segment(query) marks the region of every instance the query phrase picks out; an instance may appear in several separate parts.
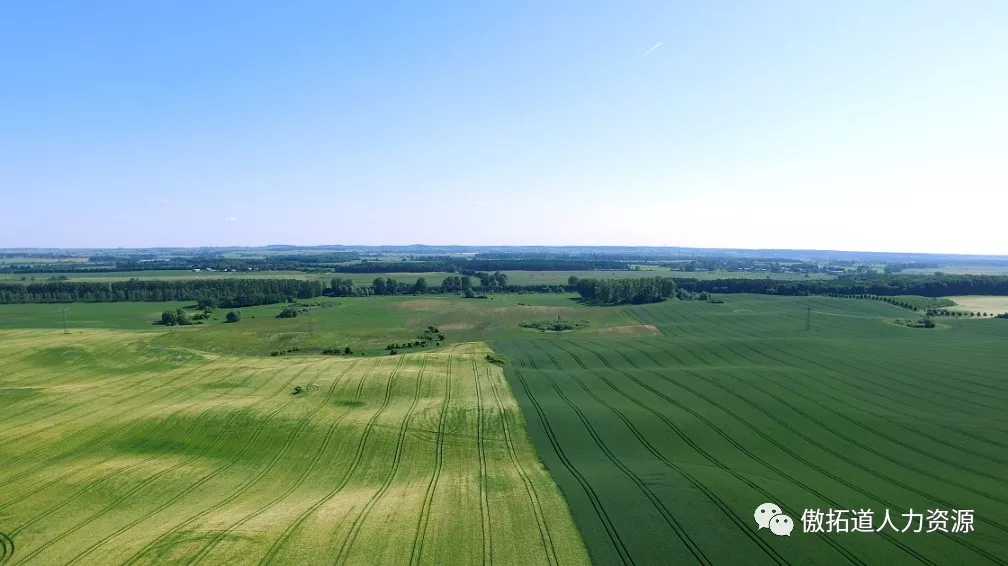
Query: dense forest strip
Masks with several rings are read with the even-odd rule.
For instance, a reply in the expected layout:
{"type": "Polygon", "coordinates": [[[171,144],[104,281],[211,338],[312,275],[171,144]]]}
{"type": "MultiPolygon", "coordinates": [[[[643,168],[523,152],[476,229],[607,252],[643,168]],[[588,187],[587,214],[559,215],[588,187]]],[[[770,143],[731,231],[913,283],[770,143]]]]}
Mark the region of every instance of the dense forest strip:
{"type": "Polygon", "coordinates": [[[492,272],[477,272],[475,281],[468,275],[446,277],[440,285],[428,285],[422,276],[412,283],[377,276],[371,285],[358,286],[346,278],[334,278],[328,286],[323,280],[273,279],[257,278],[168,280],[136,280],[104,282],[51,281],[28,283],[0,283],[0,304],[141,301],[146,302],[195,301],[202,306],[232,308],[285,302],[322,296],[352,296],[459,293],[472,297],[487,293],[524,293],[577,291],[586,304],[600,305],[634,304],[664,301],[672,297],[708,299],[710,294],[746,293],[793,296],[823,295],[836,297],[881,300],[915,310],[922,301],[911,301],[907,296],[932,297],[972,295],[1008,296],[1008,276],[980,275],[902,276],[883,275],[797,281],[766,279],[721,279],[705,280],[663,277],[612,278],[604,279],[570,277],[567,285],[510,285],[504,272],[492,272]]]}

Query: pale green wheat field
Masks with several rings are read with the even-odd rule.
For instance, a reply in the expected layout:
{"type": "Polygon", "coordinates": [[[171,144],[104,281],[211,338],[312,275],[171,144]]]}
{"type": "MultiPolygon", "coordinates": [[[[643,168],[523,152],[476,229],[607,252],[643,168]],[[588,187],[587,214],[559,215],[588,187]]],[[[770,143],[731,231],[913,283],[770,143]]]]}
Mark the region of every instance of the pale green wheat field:
{"type": "Polygon", "coordinates": [[[209,354],[150,343],[150,333],[92,328],[65,335],[56,330],[0,330],[0,529],[15,542],[14,564],[554,564],[584,564],[589,558],[565,502],[533,450],[521,414],[500,369],[484,361],[489,349],[480,341],[424,353],[355,359],[312,356],[249,357],[209,354]]]}

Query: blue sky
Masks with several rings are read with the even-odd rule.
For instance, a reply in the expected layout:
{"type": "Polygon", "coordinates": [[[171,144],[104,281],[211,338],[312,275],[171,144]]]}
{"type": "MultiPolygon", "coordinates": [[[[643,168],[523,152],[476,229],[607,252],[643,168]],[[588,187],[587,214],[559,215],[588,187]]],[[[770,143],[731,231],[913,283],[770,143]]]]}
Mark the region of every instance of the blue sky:
{"type": "Polygon", "coordinates": [[[805,248],[921,252],[1008,254],[1003,226],[1008,190],[1008,2],[849,1],[639,2],[460,1],[428,2],[151,2],[8,2],[0,5],[0,194],[4,203],[0,247],[112,247],[295,244],[547,244],[805,248]]]}

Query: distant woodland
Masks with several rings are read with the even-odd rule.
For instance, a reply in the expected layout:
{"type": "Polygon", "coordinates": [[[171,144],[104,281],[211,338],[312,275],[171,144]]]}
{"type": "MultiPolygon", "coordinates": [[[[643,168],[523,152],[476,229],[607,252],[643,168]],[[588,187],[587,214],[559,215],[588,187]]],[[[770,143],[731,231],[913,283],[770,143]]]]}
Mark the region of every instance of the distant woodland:
{"type": "Polygon", "coordinates": [[[471,277],[466,275],[448,276],[440,285],[431,285],[422,277],[411,283],[377,276],[371,285],[356,286],[348,278],[333,278],[328,286],[319,280],[240,278],[233,279],[139,280],[100,282],[52,281],[30,283],[0,283],[0,304],[28,303],[150,301],[154,302],[188,300],[215,307],[231,308],[284,302],[321,296],[355,296],[454,293],[475,297],[489,293],[578,292],[587,303],[602,305],[661,301],[679,290],[692,293],[751,293],[781,295],[874,295],[881,296],[914,295],[929,297],[961,295],[1008,295],[1008,276],[976,275],[905,276],[899,275],[848,276],[827,280],[722,279],[704,280],[685,278],[652,277],[597,279],[571,277],[566,286],[550,285],[511,285],[503,272],[477,272],[471,277]]]}

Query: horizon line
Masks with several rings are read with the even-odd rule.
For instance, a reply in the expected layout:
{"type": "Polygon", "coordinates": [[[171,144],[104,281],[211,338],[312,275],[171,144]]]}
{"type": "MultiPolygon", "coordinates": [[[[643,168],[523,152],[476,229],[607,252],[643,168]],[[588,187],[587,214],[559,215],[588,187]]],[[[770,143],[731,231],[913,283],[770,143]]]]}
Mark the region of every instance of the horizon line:
{"type": "Polygon", "coordinates": [[[344,248],[353,249],[376,248],[460,248],[464,249],[507,248],[545,248],[550,249],[583,248],[640,249],[698,251],[750,252],[801,252],[863,254],[940,256],[1008,259],[1008,254],[945,252],[886,251],[798,248],[756,247],[752,248],[736,247],[707,247],[660,245],[622,245],[594,244],[590,245],[572,244],[564,245],[548,244],[500,244],[480,245],[458,244],[414,244],[282,244],[248,245],[151,246],[143,247],[104,246],[80,247],[0,247],[0,253],[60,251],[139,251],[164,250],[238,249],[299,248],[344,248]]]}

